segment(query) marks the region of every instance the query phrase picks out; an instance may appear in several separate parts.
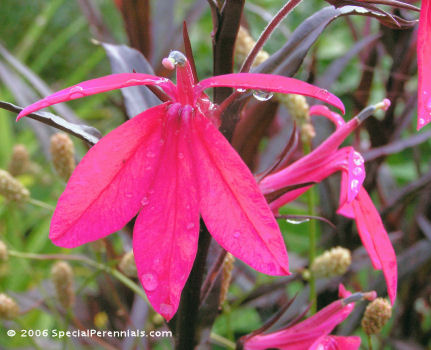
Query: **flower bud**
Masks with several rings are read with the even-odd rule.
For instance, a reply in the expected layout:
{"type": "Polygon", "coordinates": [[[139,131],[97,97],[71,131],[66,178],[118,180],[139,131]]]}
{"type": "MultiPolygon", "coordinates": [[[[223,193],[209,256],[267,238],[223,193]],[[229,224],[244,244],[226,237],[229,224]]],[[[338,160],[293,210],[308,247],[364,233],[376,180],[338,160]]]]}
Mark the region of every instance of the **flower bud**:
{"type": "MultiPolygon", "coordinates": [[[[244,61],[247,56],[254,46],[255,42],[248,31],[248,30],[241,26],[239,29],[238,34],[236,39],[235,54],[236,61],[240,62],[244,61]]],[[[266,51],[260,50],[255,59],[252,66],[256,66],[268,59],[269,55],[266,51]]]]}
{"type": "Polygon", "coordinates": [[[381,298],[377,298],[368,305],[363,316],[361,324],[366,334],[370,335],[379,333],[383,327],[392,316],[392,309],[391,305],[387,299],[381,298]]]}
{"type": "Polygon", "coordinates": [[[1,293],[0,296],[0,319],[11,320],[15,319],[18,316],[19,312],[19,307],[15,301],[11,298],[5,294],[1,293]]]}
{"type": "Polygon", "coordinates": [[[232,271],[234,267],[235,258],[232,254],[228,252],[225,258],[223,263],[222,276],[221,289],[220,294],[219,305],[222,305],[225,301],[227,297],[228,292],[232,277],[232,271]]]}
{"type": "Polygon", "coordinates": [[[28,200],[30,196],[29,192],[19,181],[12,177],[12,176],[9,172],[0,169],[0,195],[4,196],[7,200],[11,201],[20,202],[24,202],[28,200]]]}
{"type": "Polygon", "coordinates": [[[119,264],[119,267],[121,271],[123,271],[124,274],[129,277],[137,277],[137,270],[135,261],[133,251],[129,251],[123,256],[119,264]]]}
{"type": "Polygon", "coordinates": [[[53,266],[51,272],[51,276],[56,292],[57,297],[61,305],[66,309],[70,307],[74,304],[75,299],[74,282],[74,276],[73,271],[70,265],[66,262],[62,261],[57,261],[53,266]]]}
{"type": "Polygon", "coordinates": [[[103,311],[96,313],[94,317],[94,324],[97,328],[101,329],[106,328],[109,320],[108,317],[107,313],[103,311]]]}
{"type": "Polygon", "coordinates": [[[75,168],[75,152],[74,145],[72,141],[68,135],[64,133],[56,133],[51,138],[51,144],[50,148],[53,164],[55,169],[61,178],[62,177],[65,181],[67,181],[75,168]]]}
{"type": "Polygon", "coordinates": [[[11,175],[15,177],[24,174],[28,172],[30,168],[30,157],[27,149],[23,144],[18,144],[13,147],[12,155],[11,159],[9,163],[8,169],[11,175]]]}
{"type": "Polygon", "coordinates": [[[340,247],[336,247],[324,252],[314,260],[311,266],[311,270],[315,277],[332,277],[342,275],[347,271],[351,263],[351,254],[349,250],[345,248],[340,247]]]}

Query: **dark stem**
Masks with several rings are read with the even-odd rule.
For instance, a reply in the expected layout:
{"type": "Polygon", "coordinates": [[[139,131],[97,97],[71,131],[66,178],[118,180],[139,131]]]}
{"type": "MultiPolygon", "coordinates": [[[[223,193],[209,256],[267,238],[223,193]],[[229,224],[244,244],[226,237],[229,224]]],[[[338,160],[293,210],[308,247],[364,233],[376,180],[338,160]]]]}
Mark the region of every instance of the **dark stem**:
{"type": "Polygon", "coordinates": [[[255,58],[259,52],[274,30],[278,25],[284,18],[294,7],[302,1],[300,0],[291,0],[285,4],[281,10],[277,13],[264,30],[255,44],[253,48],[248,55],[241,68],[240,72],[249,72],[250,69],[255,58]]]}
{"type": "Polygon", "coordinates": [[[201,287],[205,270],[205,264],[211,239],[211,237],[203,221],[201,219],[198,249],[194,264],[181,296],[181,300],[177,314],[174,320],[176,328],[176,350],[187,350],[192,349],[198,344],[197,333],[197,329],[198,313],[200,302],[201,287]]]}

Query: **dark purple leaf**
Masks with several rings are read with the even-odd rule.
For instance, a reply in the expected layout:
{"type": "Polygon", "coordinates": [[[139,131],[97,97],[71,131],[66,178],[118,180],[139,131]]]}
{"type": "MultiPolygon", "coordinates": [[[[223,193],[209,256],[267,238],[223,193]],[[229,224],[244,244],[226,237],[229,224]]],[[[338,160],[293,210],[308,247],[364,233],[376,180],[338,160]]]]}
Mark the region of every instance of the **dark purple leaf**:
{"type": "MultiPolygon", "coordinates": [[[[154,74],[154,72],[151,66],[144,56],[138,51],[125,45],[115,45],[106,43],[102,43],[110,62],[112,71],[114,73],[130,73],[134,71],[139,73],[154,74]]],[[[145,110],[158,104],[160,104],[160,100],[145,86],[136,86],[120,89],[124,98],[128,117],[131,118],[145,110]]]]}

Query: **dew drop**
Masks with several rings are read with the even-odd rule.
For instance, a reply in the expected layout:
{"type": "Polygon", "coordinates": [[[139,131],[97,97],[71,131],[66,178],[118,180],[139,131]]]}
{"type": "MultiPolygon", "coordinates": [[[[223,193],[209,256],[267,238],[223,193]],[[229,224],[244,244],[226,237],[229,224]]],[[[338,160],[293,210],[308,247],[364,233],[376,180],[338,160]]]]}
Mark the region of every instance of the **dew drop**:
{"type": "Polygon", "coordinates": [[[153,194],[156,192],[154,191],[156,190],[152,189],[148,191],[149,194],[153,194]]]}
{"type": "Polygon", "coordinates": [[[173,306],[169,304],[165,304],[163,302],[160,306],[160,313],[163,315],[171,315],[173,311],[173,306]]]}
{"type": "Polygon", "coordinates": [[[154,158],[156,156],[154,152],[149,151],[146,153],[147,157],[152,158],[154,158]]]}
{"type": "Polygon", "coordinates": [[[73,86],[69,91],[69,98],[72,99],[80,98],[86,95],[84,93],[83,91],[84,89],[80,86],[73,86]]]}
{"type": "Polygon", "coordinates": [[[253,96],[256,100],[261,101],[266,101],[272,98],[273,97],[273,93],[272,92],[257,90],[255,91],[253,91],[253,96]]]}
{"type": "Polygon", "coordinates": [[[145,206],[149,204],[149,199],[147,197],[143,197],[142,201],[141,199],[141,203],[144,207],[145,206]]]}
{"type": "Polygon", "coordinates": [[[352,190],[356,190],[358,188],[359,182],[358,180],[354,179],[352,180],[350,185],[352,190]]]}
{"type": "Polygon", "coordinates": [[[431,98],[427,98],[426,101],[425,107],[428,112],[431,112],[431,98]]]}
{"type": "Polygon", "coordinates": [[[309,218],[306,218],[302,219],[286,219],[286,222],[292,224],[296,224],[294,225],[305,223],[310,221],[310,219],[309,218]]]}
{"type": "Polygon", "coordinates": [[[425,124],[425,120],[422,118],[421,117],[418,121],[419,126],[423,126],[425,124]]]}
{"type": "Polygon", "coordinates": [[[237,88],[239,89],[236,89],[237,92],[242,93],[246,92],[246,89],[241,88],[237,88]]]}
{"type": "Polygon", "coordinates": [[[363,171],[362,170],[360,167],[355,167],[352,172],[353,172],[354,177],[355,176],[358,176],[362,174],[363,171]]]}
{"type": "Polygon", "coordinates": [[[130,79],[126,81],[125,86],[127,86],[143,82],[143,80],[139,79],[130,79]]]}
{"type": "Polygon", "coordinates": [[[180,152],[178,155],[179,160],[180,159],[184,159],[184,154],[180,152]]]}
{"type": "Polygon", "coordinates": [[[364,165],[364,160],[362,156],[362,155],[357,152],[355,152],[353,156],[353,163],[358,166],[362,165],[363,163],[364,165]]]}
{"type": "Polygon", "coordinates": [[[154,274],[150,273],[146,273],[141,276],[141,281],[144,288],[148,291],[154,291],[158,286],[158,280],[156,276],[154,274]]]}
{"type": "Polygon", "coordinates": [[[236,231],[235,233],[234,231],[233,237],[235,238],[239,238],[240,236],[240,232],[236,231]]]}
{"type": "Polygon", "coordinates": [[[195,224],[191,222],[192,223],[188,223],[186,227],[188,230],[193,229],[195,226],[195,224]]]}
{"type": "Polygon", "coordinates": [[[186,209],[189,210],[190,209],[190,205],[186,205],[186,209]]]}
{"type": "Polygon", "coordinates": [[[152,169],[152,167],[151,166],[147,166],[145,169],[148,171],[152,169]]]}
{"type": "Polygon", "coordinates": [[[329,91],[325,89],[321,89],[318,93],[319,98],[321,98],[323,100],[328,100],[330,96],[330,95],[329,91]]]}
{"type": "Polygon", "coordinates": [[[124,195],[128,198],[132,198],[133,195],[131,193],[127,193],[124,195]]]}
{"type": "Polygon", "coordinates": [[[166,142],[165,141],[164,139],[160,139],[159,144],[162,145],[166,142]]]}

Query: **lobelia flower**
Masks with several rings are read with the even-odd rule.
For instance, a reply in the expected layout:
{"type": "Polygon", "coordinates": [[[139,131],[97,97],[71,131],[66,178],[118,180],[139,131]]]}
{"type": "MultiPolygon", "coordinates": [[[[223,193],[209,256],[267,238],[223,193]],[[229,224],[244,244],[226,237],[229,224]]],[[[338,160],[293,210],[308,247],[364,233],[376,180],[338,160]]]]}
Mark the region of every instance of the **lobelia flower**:
{"type": "MultiPolygon", "coordinates": [[[[279,191],[288,186],[301,183],[320,182],[335,172],[341,171],[341,186],[339,207],[337,213],[355,220],[361,240],[370,257],[374,268],[383,271],[387,286],[389,298],[394,304],[397,288],[397,266],[395,253],[378,212],[368,194],[362,186],[365,176],[364,160],[360,154],[351,147],[338,148],[350,133],[361,123],[362,119],[370,115],[376,108],[388,108],[390,101],[386,100],[380,104],[367,108],[360,115],[345,123],[342,117],[324,106],[313,106],[310,110],[310,115],[320,115],[328,118],[335,123],[337,130],[325,141],[309,154],[286,167],[264,178],[259,185],[263,193],[267,195],[274,192],[279,191]]],[[[282,206],[295,199],[309,189],[311,185],[287,192],[269,204],[274,213],[282,206]]]]}
{"type": "Polygon", "coordinates": [[[418,78],[418,114],[417,129],[420,129],[431,121],[431,82],[429,78],[431,74],[431,67],[430,63],[431,59],[431,7],[430,0],[422,0],[419,21],[417,48],[418,78]]]}
{"type": "Polygon", "coordinates": [[[169,101],[147,110],[113,130],[92,147],[76,168],[59,200],[51,222],[50,237],[55,244],[69,249],[101,238],[121,228],[137,214],[133,237],[133,248],[139,278],[152,306],[168,320],[172,318],[178,307],[181,293],[192,267],[197,250],[199,231],[199,216],[201,215],[210,233],[221,246],[260,272],[272,275],[289,275],[286,248],[276,221],[248,168],[217,128],[217,109],[203,92],[207,88],[220,86],[300,94],[318,98],[343,110],[343,105],[338,98],[326,91],[295,79],[265,74],[231,74],[209,78],[197,83],[187,60],[181,52],[173,51],[162,63],[169,69],[177,68],[177,86],[166,78],[136,73],[115,74],[87,81],[55,93],[27,107],[18,115],[18,119],[32,112],[53,104],[107,91],[137,85],[156,85],[170,97],[169,101]]]}
{"type": "Polygon", "coordinates": [[[295,350],[358,350],[361,343],[360,337],[354,336],[345,337],[329,335],[335,327],[346,319],[354,309],[354,302],[364,299],[373,300],[376,296],[376,292],[350,294],[341,283],[339,286],[339,293],[340,299],[330,304],[309,318],[297,324],[276,332],[267,334],[252,336],[245,336],[243,343],[244,350],[256,350],[272,348],[295,350]]]}

